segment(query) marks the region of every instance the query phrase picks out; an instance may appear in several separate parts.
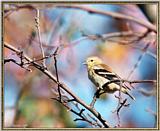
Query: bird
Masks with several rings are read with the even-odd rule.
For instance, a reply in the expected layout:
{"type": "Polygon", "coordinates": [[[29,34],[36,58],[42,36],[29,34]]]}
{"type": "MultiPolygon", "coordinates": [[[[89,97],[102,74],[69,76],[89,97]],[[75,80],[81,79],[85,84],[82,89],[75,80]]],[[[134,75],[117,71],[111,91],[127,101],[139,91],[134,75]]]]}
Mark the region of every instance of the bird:
{"type": "Polygon", "coordinates": [[[120,91],[127,95],[132,99],[135,100],[135,98],[129,93],[129,89],[128,89],[123,85],[122,84],[121,79],[122,81],[121,77],[120,77],[107,65],[98,57],[96,56],[90,56],[92,57],[88,57],[83,64],[87,66],[88,76],[88,77],[91,81],[97,88],[98,89],[105,91],[107,93],[113,93],[117,91],[120,91]]]}

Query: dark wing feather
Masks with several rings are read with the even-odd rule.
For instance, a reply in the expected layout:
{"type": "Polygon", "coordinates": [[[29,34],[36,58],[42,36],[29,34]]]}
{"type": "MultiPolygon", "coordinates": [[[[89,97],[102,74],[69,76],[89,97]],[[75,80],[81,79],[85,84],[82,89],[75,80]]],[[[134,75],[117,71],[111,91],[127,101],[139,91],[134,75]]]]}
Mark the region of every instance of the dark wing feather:
{"type": "Polygon", "coordinates": [[[113,80],[118,79],[117,76],[113,73],[111,73],[107,71],[104,69],[94,69],[94,71],[97,75],[107,78],[105,79],[113,80]]]}
{"type": "Polygon", "coordinates": [[[114,83],[118,83],[116,84],[120,85],[120,77],[115,73],[111,70],[111,68],[106,65],[102,64],[104,65],[101,65],[101,67],[97,66],[94,68],[94,72],[98,75],[107,79],[114,82],[114,83]]]}

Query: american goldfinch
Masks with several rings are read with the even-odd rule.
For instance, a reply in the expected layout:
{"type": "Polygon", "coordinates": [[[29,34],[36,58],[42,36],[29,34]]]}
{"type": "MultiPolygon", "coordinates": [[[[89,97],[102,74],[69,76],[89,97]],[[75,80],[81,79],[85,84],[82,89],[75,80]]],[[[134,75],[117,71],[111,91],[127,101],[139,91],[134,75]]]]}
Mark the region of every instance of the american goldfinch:
{"type": "Polygon", "coordinates": [[[121,80],[120,82],[121,78],[115,73],[114,73],[110,67],[103,63],[101,59],[97,57],[93,56],[88,58],[87,58],[84,64],[87,65],[88,75],[89,79],[93,82],[95,86],[99,89],[99,88],[108,93],[114,93],[115,91],[119,91],[124,92],[122,93],[126,94],[134,100],[136,99],[131,95],[129,94],[128,90],[125,86],[121,85],[121,80]],[[111,82],[112,81],[114,82],[111,82]]]}

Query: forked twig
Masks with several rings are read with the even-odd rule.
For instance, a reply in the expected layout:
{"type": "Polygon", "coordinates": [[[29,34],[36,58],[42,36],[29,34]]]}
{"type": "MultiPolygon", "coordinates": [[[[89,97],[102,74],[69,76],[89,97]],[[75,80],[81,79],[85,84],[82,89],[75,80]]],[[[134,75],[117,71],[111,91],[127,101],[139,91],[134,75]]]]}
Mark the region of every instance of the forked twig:
{"type": "MultiPolygon", "coordinates": [[[[43,73],[54,82],[60,86],[64,91],[68,93],[68,95],[69,95],[74,98],[76,102],[77,102],[89,111],[100,121],[103,126],[103,127],[108,128],[110,127],[107,121],[103,118],[101,114],[94,109],[93,109],[82,100],[71,91],[65,84],[61,82],[57,82],[57,78],[49,71],[46,69],[41,65],[36,62],[32,62],[33,61],[32,59],[25,54],[23,52],[23,55],[24,59],[25,59],[33,64],[33,66],[43,73]]],[[[18,53],[22,52],[16,48],[5,42],[4,46],[9,49],[17,53],[18,53]]]]}
{"type": "MultiPolygon", "coordinates": [[[[57,67],[57,59],[56,58],[59,47],[58,46],[54,53],[54,59],[55,65],[54,63],[56,75],[57,81],[59,83],[58,68],[57,67]]],[[[58,86],[59,99],[61,102],[61,90],[59,84],[58,85],[58,86]]]]}

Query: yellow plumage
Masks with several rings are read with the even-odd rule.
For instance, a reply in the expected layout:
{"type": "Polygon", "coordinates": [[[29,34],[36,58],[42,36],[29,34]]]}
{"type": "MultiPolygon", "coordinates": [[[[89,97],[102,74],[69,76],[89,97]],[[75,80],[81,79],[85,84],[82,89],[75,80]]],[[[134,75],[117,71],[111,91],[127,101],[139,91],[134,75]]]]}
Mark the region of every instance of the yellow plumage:
{"type": "Polygon", "coordinates": [[[89,79],[93,82],[96,87],[101,89],[108,93],[114,93],[115,91],[119,91],[120,89],[121,88],[121,92],[125,93],[126,94],[132,98],[132,99],[136,99],[131,95],[129,94],[128,89],[123,86],[121,87],[120,84],[120,78],[117,74],[113,72],[111,68],[105,64],[103,62],[100,58],[94,56],[92,57],[87,58],[85,64],[87,65],[88,75],[89,79]],[[107,83],[109,82],[112,81],[116,81],[109,84],[107,83]]]}

